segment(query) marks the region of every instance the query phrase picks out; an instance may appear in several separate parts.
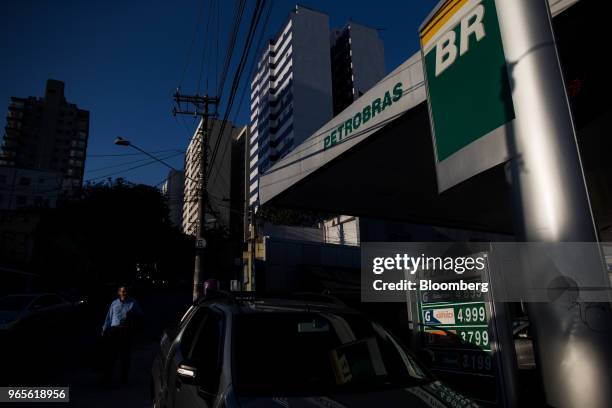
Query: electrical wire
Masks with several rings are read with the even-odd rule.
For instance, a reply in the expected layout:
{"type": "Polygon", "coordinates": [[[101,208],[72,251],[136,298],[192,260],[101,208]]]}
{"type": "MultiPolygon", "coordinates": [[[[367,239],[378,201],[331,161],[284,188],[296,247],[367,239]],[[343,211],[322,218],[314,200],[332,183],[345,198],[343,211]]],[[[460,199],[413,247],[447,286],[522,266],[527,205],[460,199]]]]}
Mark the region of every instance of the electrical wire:
{"type": "MultiPolygon", "coordinates": [[[[145,154],[140,152],[136,152],[134,153],[112,154],[87,154],[87,157],[90,158],[123,157],[144,155],[145,154]]],[[[163,150],[151,151],[152,154],[158,153],[175,152],[180,151],[177,149],[165,149],[163,150]]]]}
{"type": "MultiPolygon", "coordinates": [[[[142,163],[142,162],[150,160],[149,156],[146,158],[140,159],[121,163],[112,165],[105,166],[90,170],[86,170],[86,173],[94,173],[100,171],[127,166],[131,164],[142,163]]],[[[173,152],[179,153],[185,153],[185,151],[177,150],[179,149],[170,150],[173,152]]]]}
{"type": "MultiPolygon", "coordinates": [[[[196,90],[196,94],[199,94],[200,90],[201,80],[205,62],[209,40],[208,35],[212,13],[213,4],[213,0],[209,0],[207,22],[205,27],[203,43],[203,48],[197,84],[196,90]]],[[[206,87],[206,93],[207,91],[207,85],[206,87]]]]}
{"type": "MultiPolygon", "coordinates": [[[[95,177],[84,180],[86,182],[107,178],[115,175],[120,174],[127,172],[159,162],[160,161],[153,159],[148,162],[142,164],[118,171],[119,172],[114,172],[100,176],[95,177]]],[[[160,160],[166,160],[183,154],[182,152],[160,158],[160,160]]]]}
{"type": "MultiPolygon", "coordinates": [[[[220,126],[219,135],[215,144],[208,167],[211,168],[214,164],[219,147],[222,136],[223,137],[225,129],[233,104],[234,100],[240,81],[243,72],[245,67],[246,60],[248,57],[256,30],[267,0],[257,0],[256,6],[252,16],[249,28],[242,53],[234,76],[224,116],[220,126]]],[[[209,175],[210,171],[207,171],[207,175],[209,175]]]]}
{"type": "Polygon", "coordinates": [[[238,0],[235,5],[234,12],[233,21],[228,39],[228,46],[223,66],[220,77],[219,84],[217,91],[217,96],[221,99],[225,85],[225,81],[229,70],[233,53],[235,47],[240,26],[244,12],[246,1],[244,0],[238,0]]]}
{"type": "Polygon", "coordinates": [[[199,29],[203,15],[204,5],[203,7],[204,1],[198,1],[200,5],[196,22],[192,35],[190,46],[187,54],[186,59],[179,82],[178,88],[180,89],[184,81],[185,76],[191,59],[191,55],[193,51],[194,45],[195,45],[196,35],[199,29]]]}
{"type": "MultiPolygon", "coordinates": [[[[262,43],[266,32],[270,15],[273,8],[273,0],[269,4],[259,36],[256,42],[256,52],[251,60],[251,65],[247,79],[243,84],[239,101],[238,107],[235,112],[232,122],[235,123],[239,111],[241,110],[249,83],[249,79],[252,78],[254,72],[257,65],[257,60],[263,49],[262,43]]],[[[224,159],[228,144],[225,144],[220,157],[224,159]]],[[[214,178],[210,184],[214,184],[221,170],[218,168],[214,178]]],[[[246,146],[246,140],[245,142],[245,154],[246,154],[248,146],[246,146]]],[[[213,163],[212,159],[210,163],[213,163]]]]}

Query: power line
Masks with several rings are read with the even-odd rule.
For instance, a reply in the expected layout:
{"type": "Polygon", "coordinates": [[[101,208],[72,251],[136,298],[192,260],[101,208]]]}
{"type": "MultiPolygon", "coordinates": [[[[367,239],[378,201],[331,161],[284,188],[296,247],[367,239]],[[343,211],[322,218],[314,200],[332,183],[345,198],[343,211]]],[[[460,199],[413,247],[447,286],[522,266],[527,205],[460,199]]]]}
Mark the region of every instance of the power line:
{"type": "Polygon", "coordinates": [[[187,69],[189,65],[196,38],[197,33],[202,19],[204,6],[203,5],[203,1],[199,1],[200,5],[196,22],[194,28],[190,45],[182,72],[178,87],[179,88],[181,87],[185,77],[187,69]]]}
{"type": "MultiPolygon", "coordinates": [[[[100,176],[95,177],[84,180],[84,182],[98,180],[110,177],[115,175],[120,174],[127,172],[146,166],[153,164],[158,162],[158,160],[151,160],[147,162],[136,166],[134,166],[120,171],[114,172],[100,176]]],[[[161,158],[162,160],[166,160],[183,154],[182,152],[178,153],[161,158]]]]}
{"type": "MultiPolygon", "coordinates": [[[[134,153],[112,154],[87,154],[87,157],[90,158],[121,157],[136,156],[142,155],[144,154],[139,152],[138,153],[134,153]]],[[[150,153],[157,153],[176,152],[181,151],[178,149],[166,149],[162,150],[153,151],[150,153]]]]}
{"type": "MultiPolygon", "coordinates": [[[[204,68],[209,40],[208,35],[210,24],[212,12],[213,4],[213,0],[209,0],[209,4],[208,11],[207,21],[204,33],[203,48],[198,79],[196,90],[196,94],[199,94],[202,75],[204,68]]],[[[208,89],[208,78],[206,78],[206,94],[208,89]]]]}
{"type": "MultiPolygon", "coordinates": [[[[142,163],[142,162],[150,160],[149,158],[146,158],[142,159],[134,160],[117,164],[105,166],[90,170],[87,170],[86,173],[93,173],[104,170],[126,166],[131,164],[142,163]]],[[[178,153],[183,153],[185,152],[180,150],[176,149],[170,151],[178,153]]]]}
{"type": "MultiPolygon", "coordinates": [[[[262,44],[266,31],[270,15],[273,8],[274,1],[271,1],[265,16],[263,25],[256,43],[256,52],[251,61],[251,65],[247,79],[243,84],[239,101],[238,107],[235,112],[233,119],[234,124],[236,122],[236,118],[243,104],[247,89],[249,85],[249,79],[252,78],[254,72],[257,65],[257,60],[263,49],[262,44]]],[[[227,143],[224,147],[220,157],[223,158],[226,152],[228,144],[227,143]]],[[[221,171],[218,169],[212,182],[213,185],[216,181],[218,176],[221,171]]],[[[245,140],[245,155],[248,149],[248,145],[245,140]]]]}
{"type": "MultiPolygon", "coordinates": [[[[249,28],[242,53],[234,76],[227,104],[225,108],[226,110],[220,127],[219,134],[214,147],[209,166],[211,169],[215,162],[221,139],[223,137],[226,125],[233,105],[234,99],[236,94],[249,52],[250,52],[255,33],[265,5],[265,0],[257,0],[256,6],[252,16],[249,28]]],[[[209,171],[207,176],[209,176],[209,171]]]]}
{"type": "Polygon", "coordinates": [[[235,3],[233,20],[228,39],[228,46],[224,63],[223,68],[221,72],[218,89],[217,90],[217,95],[221,98],[225,86],[225,82],[229,69],[238,34],[246,3],[246,0],[240,0],[235,3]]]}

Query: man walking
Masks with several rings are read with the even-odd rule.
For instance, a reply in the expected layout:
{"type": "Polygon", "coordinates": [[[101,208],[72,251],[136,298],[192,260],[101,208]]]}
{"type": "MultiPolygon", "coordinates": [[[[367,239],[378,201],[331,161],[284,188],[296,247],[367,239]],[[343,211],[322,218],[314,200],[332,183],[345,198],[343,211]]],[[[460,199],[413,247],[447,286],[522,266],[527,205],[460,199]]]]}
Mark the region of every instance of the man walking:
{"type": "Polygon", "coordinates": [[[142,316],[143,312],[137,302],[132,298],[128,296],[128,292],[125,286],[118,287],[118,298],[111,303],[102,328],[102,334],[105,340],[106,346],[106,356],[104,378],[105,383],[111,382],[114,365],[116,360],[119,359],[121,363],[121,383],[127,383],[129,372],[131,356],[131,344],[134,327],[137,318],[142,316]]]}

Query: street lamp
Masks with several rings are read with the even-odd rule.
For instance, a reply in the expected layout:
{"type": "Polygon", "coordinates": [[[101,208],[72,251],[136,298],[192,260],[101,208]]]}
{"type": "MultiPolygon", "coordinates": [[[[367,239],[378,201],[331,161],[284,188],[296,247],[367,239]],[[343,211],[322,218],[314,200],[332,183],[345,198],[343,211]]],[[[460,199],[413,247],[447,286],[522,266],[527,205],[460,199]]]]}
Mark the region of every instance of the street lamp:
{"type": "Polygon", "coordinates": [[[114,142],[114,144],[121,146],[130,146],[131,144],[128,140],[124,139],[121,137],[117,137],[114,142]]]}
{"type": "MultiPolygon", "coordinates": [[[[139,147],[134,144],[128,140],[121,137],[117,137],[114,142],[115,145],[122,146],[126,146],[131,147],[159,162],[173,170],[180,171],[168,163],[139,147]]],[[[199,183],[200,181],[184,174],[184,177],[195,182],[199,183]]]]}
{"type": "Polygon", "coordinates": [[[125,139],[121,137],[117,137],[114,142],[115,145],[122,146],[126,146],[131,147],[161,163],[173,170],[178,171],[177,169],[163,160],[157,157],[135,145],[128,140],[125,139]]]}

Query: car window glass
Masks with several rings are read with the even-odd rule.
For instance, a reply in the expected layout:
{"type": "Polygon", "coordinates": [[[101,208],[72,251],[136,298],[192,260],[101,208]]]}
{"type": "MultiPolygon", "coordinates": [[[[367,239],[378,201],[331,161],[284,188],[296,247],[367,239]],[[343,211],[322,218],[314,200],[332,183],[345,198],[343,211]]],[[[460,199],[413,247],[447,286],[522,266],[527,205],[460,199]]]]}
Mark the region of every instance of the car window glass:
{"type": "Polygon", "coordinates": [[[200,364],[207,369],[216,369],[220,367],[222,351],[222,318],[216,313],[211,312],[204,321],[201,330],[198,332],[196,340],[189,356],[191,360],[200,364]]]}
{"type": "Polygon", "coordinates": [[[60,305],[64,303],[63,299],[56,295],[48,295],[47,298],[47,305],[49,306],[53,306],[60,305]]]}
{"type": "Polygon", "coordinates": [[[198,308],[192,315],[186,324],[181,337],[180,346],[183,356],[189,356],[190,353],[193,346],[193,343],[200,328],[202,324],[209,312],[208,308],[198,308]]]}
{"type": "Polygon", "coordinates": [[[37,309],[44,308],[49,306],[49,301],[47,296],[41,296],[32,304],[31,308],[33,309],[37,309]]]}
{"type": "Polygon", "coordinates": [[[433,381],[411,355],[384,329],[361,315],[349,313],[311,312],[284,312],[280,313],[252,313],[236,316],[233,320],[233,384],[238,395],[322,395],[332,393],[350,393],[408,387],[433,381]]]}
{"type": "Polygon", "coordinates": [[[47,307],[56,306],[63,302],[61,300],[58,296],[54,295],[44,295],[36,302],[38,303],[44,307],[47,307]]]}

